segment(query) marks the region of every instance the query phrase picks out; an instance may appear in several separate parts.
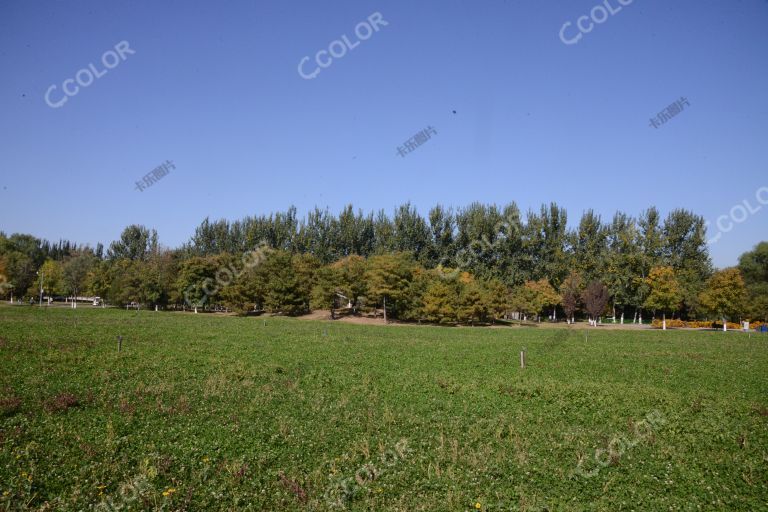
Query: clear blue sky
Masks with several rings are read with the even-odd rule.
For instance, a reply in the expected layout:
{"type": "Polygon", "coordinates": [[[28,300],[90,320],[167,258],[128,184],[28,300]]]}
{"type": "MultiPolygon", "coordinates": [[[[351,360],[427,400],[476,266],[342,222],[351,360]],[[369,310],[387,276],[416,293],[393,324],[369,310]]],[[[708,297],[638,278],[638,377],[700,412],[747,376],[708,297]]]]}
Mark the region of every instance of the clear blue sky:
{"type": "MultiPolygon", "coordinates": [[[[125,226],[135,222],[156,228],[164,245],[174,247],[186,241],[204,217],[233,219],[297,206],[300,216],[316,205],[338,212],[348,202],[368,212],[410,201],[424,214],[434,204],[461,206],[477,201],[502,204],[515,200],[524,210],[553,200],[567,208],[573,226],[585,209],[593,208],[609,219],[617,208],[635,216],[652,204],[665,213],[676,207],[690,208],[712,222],[746,198],[756,206],[755,191],[768,184],[768,7],[766,0],[635,0],[572,45],[564,45],[558,34],[563,24],[589,12],[598,0],[370,1],[118,1],[40,2],[12,0],[0,4],[0,230],[93,244],[115,240],[125,226]],[[310,81],[298,76],[297,64],[346,34],[354,44],[356,24],[378,10],[389,24],[310,81]],[[102,54],[124,39],[135,53],[55,110],[43,98],[50,85],[57,85],[53,100],[62,98],[61,83],[92,63],[103,71],[102,54]],[[648,126],[650,118],[683,95],[691,106],[656,130],[648,126]],[[177,169],[141,193],[133,184],[165,160],[173,160],[177,169]],[[397,155],[397,146],[428,125],[438,134],[404,158],[397,155]]],[[[710,246],[715,265],[726,266],[767,235],[768,205],[710,246]]],[[[571,38],[579,31],[572,26],[565,33],[571,38]]]]}

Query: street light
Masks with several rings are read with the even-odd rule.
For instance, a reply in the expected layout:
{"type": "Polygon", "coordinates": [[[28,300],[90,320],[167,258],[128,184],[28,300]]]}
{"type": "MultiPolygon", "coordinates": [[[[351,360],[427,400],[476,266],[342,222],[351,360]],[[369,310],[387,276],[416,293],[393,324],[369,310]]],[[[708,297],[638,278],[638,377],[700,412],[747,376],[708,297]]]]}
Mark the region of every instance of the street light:
{"type": "Polygon", "coordinates": [[[42,305],[43,285],[44,276],[44,272],[40,271],[35,273],[39,275],[40,275],[40,287],[39,304],[40,308],[42,305]]]}

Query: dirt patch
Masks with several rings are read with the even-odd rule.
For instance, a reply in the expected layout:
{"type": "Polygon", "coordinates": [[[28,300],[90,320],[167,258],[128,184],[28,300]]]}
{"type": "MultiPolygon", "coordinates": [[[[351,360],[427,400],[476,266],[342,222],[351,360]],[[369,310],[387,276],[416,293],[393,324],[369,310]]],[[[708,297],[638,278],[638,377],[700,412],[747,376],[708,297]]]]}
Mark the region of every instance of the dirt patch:
{"type": "Polygon", "coordinates": [[[296,481],[286,477],[284,473],[281,470],[279,473],[279,478],[281,485],[291,492],[301,504],[306,504],[308,497],[306,490],[296,481]]]}
{"type": "Polygon", "coordinates": [[[80,403],[79,399],[74,395],[70,393],[61,393],[49,399],[44,403],[44,407],[48,412],[53,413],[61,412],[71,408],[78,407],[80,403]]]}
{"type": "MultiPolygon", "coordinates": [[[[648,325],[603,323],[596,327],[590,326],[586,323],[579,323],[571,325],[561,322],[553,323],[545,321],[539,323],[533,322],[525,322],[521,325],[516,321],[506,324],[498,323],[491,325],[478,325],[472,326],[460,325],[456,328],[476,328],[480,327],[496,329],[513,327],[514,328],[572,329],[607,330],[647,330],[652,328],[648,325]]],[[[386,324],[381,316],[375,317],[356,315],[337,315],[335,320],[331,320],[330,310],[315,310],[310,313],[296,317],[302,320],[331,321],[351,324],[368,325],[412,326],[438,326],[438,324],[409,322],[402,322],[390,319],[386,324]]]]}
{"type": "Polygon", "coordinates": [[[20,398],[14,395],[15,396],[11,396],[0,398],[0,418],[4,417],[8,417],[12,416],[20,411],[22,402],[20,398]]]}
{"type": "MultiPolygon", "coordinates": [[[[312,312],[298,317],[296,317],[302,320],[313,320],[330,321],[353,324],[366,325],[389,325],[381,318],[377,318],[355,315],[337,315],[335,319],[331,321],[331,315],[329,310],[316,310],[312,312]]],[[[398,322],[389,322],[389,324],[398,324],[398,322]]]]}

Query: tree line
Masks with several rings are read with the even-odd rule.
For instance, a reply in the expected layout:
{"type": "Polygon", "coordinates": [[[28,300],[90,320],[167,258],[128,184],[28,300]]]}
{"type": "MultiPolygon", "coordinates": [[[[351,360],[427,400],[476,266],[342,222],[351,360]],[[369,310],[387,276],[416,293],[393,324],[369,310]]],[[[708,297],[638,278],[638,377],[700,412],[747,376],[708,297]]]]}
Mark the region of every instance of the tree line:
{"type": "Polygon", "coordinates": [[[409,204],[399,206],[391,216],[382,211],[367,214],[348,206],[337,215],[317,208],[299,220],[294,207],[274,214],[250,217],[235,222],[203,220],[188,243],[172,250],[161,246],[155,230],[132,224],[105,250],[100,243],[95,249],[65,241],[53,244],[26,234],[0,235],[0,272],[5,280],[0,294],[36,297],[42,275],[46,295],[97,295],[116,305],[135,302],[149,306],[214,308],[220,306],[239,311],[259,310],[289,314],[347,306],[359,310],[377,309],[393,318],[448,323],[483,323],[510,316],[563,318],[570,321],[581,315],[593,320],[606,314],[635,321],[655,315],[689,319],[714,317],[766,319],[768,288],[768,242],[741,256],[738,268],[714,271],[709,257],[704,218],[681,208],[663,218],[653,206],[635,218],[619,211],[607,222],[590,209],[583,213],[576,228],[569,230],[566,210],[553,203],[523,214],[514,203],[501,207],[476,203],[464,208],[433,207],[424,218],[409,204]],[[257,266],[240,261],[258,246],[260,252],[257,266]]]}

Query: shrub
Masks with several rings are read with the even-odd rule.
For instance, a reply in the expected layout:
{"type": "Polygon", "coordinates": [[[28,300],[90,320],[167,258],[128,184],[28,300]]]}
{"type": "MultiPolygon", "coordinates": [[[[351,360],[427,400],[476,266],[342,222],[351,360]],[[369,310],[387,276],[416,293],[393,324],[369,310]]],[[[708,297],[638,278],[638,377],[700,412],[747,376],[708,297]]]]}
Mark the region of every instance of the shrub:
{"type": "MultiPolygon", "coordinates": [[[[666,324],[667,328],[680,328],[687,327],[686,323],[679,319],[667,319],[666,324]]],[[[654,319],[651,325],[653,329],[654,328],[662,329],[663,323],[661,319],[654,319]]]]}

